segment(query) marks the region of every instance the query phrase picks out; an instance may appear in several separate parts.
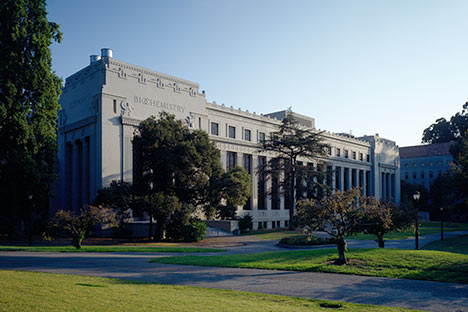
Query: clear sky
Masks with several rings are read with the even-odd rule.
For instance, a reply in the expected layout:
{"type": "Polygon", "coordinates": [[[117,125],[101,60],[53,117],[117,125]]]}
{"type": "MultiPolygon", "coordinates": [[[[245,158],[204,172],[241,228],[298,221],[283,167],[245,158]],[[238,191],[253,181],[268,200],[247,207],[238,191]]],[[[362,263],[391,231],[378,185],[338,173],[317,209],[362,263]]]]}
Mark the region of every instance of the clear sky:
{"type": "Polygon", "coordinates": [[[58,76],[65,78],[89,64],[90,54],[99,54],[102,47],[112,48],[116,59],[199,83],[201,90],[206,90],[207,99],[252,112],[267,113],[285,109],[290,106],[294,111],[316,118],[316,127],[334,132],[351,132],[356,136],[379,133],[383,137],[396,141],[399,146],[420,144],[423,130],[440,117],[450,118],[468,99],[468,1],[444,0],[366,0],[277,1],[271,0],[194,0],[190,1],[120,0],[48,0],[49,19],[61,25],[63,42],[52,46],[53,66],[58,76]]]}

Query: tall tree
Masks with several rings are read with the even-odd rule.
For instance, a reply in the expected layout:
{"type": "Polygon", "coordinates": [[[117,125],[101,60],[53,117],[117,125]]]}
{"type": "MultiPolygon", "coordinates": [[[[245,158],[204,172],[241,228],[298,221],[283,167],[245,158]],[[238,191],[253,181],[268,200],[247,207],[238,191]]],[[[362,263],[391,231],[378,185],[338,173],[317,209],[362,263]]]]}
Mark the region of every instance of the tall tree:
{"type": "Polygon", "coordinates": [[[171,214],[180,213],[190,214],[200,207],[206,207],[212,204],[211,195],[215,196],[217,188],[212,187],[214,179],[222,176],[222,169],[219,162],[219,151],[213,143],[209,141],[208,136],[205,131],[197,130],[191,132],[180,120],[176,120],[174,115],[162,112],[157,119],[153,116],[141,122],[138,128],[138,133],[134,138],[133,143],[135,154],[135,170],[134,189],[137,197],[147,197],[145,206],[149,215],[160,216],[157,235],[159,239],[171,214]],[[174,211],[158,211],[166,208],[163,203],[169,199],[174,211]]]}
{"type": "Polygon", "coordinates": [[[8,223],[14,225],[10,230],[17,233],[24,227],[31,233],[31,220],[33,210],[41,209],[46,210],[49,197],[52,193],[52,183],[56,179],[55,168],[57,145],[57,112],[59,108],[58,99],[60,94],[61,80],[52,72],[51,55],[49,48],[53,41],[62,41],[58,25],[47,20],[46,0],[2,0],[0,4],[0,143],[0,190],[2,199],[1,214],[8,223]]]}
{"type": "Polygon", "coordinates": [[[424,130],[423,134],[422,143],[439,143],[446,142],[455,141],[462,137],[468,129],[468,102],[463,105],[461,112],[458,112],[448,120],[444,118],[440,118],[436,120],[436,122],[424,130]]]}
{"type": "MultiPolygon", "coordinates": [[[[268,165],[271,169],[273,177],[283,174],[285,179],[282,185],[289,198],[288,205],[290,220],[293,220],[296,201],[296,181],[298,169],[298,158],[318,161],[319,157],[327,157],[326,149],[328,145],[324,143],[321,133],[315,130],[301,126],[294,118],[291,110],[289,109],[277,132],[272,132],[269,137],[262,144],[262,149],[266,151],[273,151],[277,155],[271,159],[268,165]]],[[[289,222],[290,228],[292,228],[292,222],[289,222]]],[[[307,182],[313,183],[312,180],[307,182]]]]}

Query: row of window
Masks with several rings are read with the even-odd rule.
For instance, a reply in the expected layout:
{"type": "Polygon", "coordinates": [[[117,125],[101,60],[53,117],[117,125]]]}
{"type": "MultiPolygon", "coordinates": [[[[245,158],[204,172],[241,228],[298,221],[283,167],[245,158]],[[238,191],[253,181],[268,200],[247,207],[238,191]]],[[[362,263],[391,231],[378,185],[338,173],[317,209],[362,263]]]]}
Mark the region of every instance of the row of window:
{"type": "MultiPolygon", "coordinates": [[[[250,129],[243,129],[242,138],[243,140],[248,141],[252,141],[252,133],[250,129]]],[[[210,125],[211,131],[211,135],[214,135],[219,136],[219,123],[213,122],[211,122],[211,127],[210,125]]],[[[236,127],[234,126],[228,126],[227,129],[227,137],[235,139],[236,137],[236,127]]],[[[261,142],[265,141],[265,133],[259,131],[258,136],[258,141],[261,142]]]]}
{"type": "MultiPolygon", "coordinates": [[[[428,177],[431,179],[434,178],[434,173],[433,171],[429,171],[428,177]]],[[[423,179],[427,176],[426,175],[424,171],[421,171],[420,174],[420,178],[423,179]]],[[[413,179],[417,179],[417,172],[412,172],[412,177],[413,179]]],[[[408,172],[405,172],[405,180],[409,180],[409,176],[410,176],[408,172]]],[[[437,174],[438,178],[439,177],[442,175],[442,171],[440,169],[437,174]]]]}
{"type": "MultiPolygon", "coordinates": [[[[352,151],[351,154],[351,159],[356,160],[357,160],[359,155],[359,161],[364,161],[364,154],[361,152],[352,151]]],[[[349,150],[345,149],[343,149],[343,157],[346,158],[350,158],[350,155],[349,150]]],[[[342,157],[341,154],[341,150],[340,148],[336,148],[336,157],[342,157]]],[[[329,147],[328,149],[328,153],[331,157],[332,155],[332,147],[329,147]]],[[[366,161],[369,162],[370,162],[370,158],[369,154],[366,154],[366,161]]]]}
{"type": "MultiPolygon", "coordinates": [[[[443,165],[443,161],[437,161],[437,166],[439,166],[439,167],[443,165]]],[[[435,162],[432,161],[428,162],[428,165],[432,167],[433,165],[434,167],[434,163],[435,162]]],[[[446,162],[447,166],[450,166],[452,163],[452,161],[448,160],[446,162]]],[[[406,168],[410,167],[409,166],[409,163],[405,163],[402,165],[406,168]]],[[[413,162],[412,165],[412,167],[417,167],[417,162],[413,162]]],[[[427,164],[425,162],[421,162],[420,165],[422,167],[423,167],[427,164]]]]}
{"type": "MultiPolygon", "coordinates": [[[[269,224],[269,222],[267,221],[262,221],[257,223],[257,228],[260,229],[266,229],[271,228],[268,226],[269,224]]],[[[271,221],[271,227],[272,229],[279,228],[281,228],[281,221],[271,221]]],[[[284,222],[284,226],[285,228],[289,226],[289,224],[287,220],[285,221],[284,222]]]]}

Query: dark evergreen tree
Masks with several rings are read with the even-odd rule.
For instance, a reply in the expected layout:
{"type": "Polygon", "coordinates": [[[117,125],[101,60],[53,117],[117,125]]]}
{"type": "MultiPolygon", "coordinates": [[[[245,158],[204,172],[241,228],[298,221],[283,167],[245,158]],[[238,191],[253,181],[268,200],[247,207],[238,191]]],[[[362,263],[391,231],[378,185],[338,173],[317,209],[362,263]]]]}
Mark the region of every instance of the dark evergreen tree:
{"type": "Polygon", "coordinates": [[[9,225],[9,233],[28,232],[31,239],[31,226],[33,211],[47,211],[48,200],[52,193],[52,184],[56,178],[55,167],[57,144],[57,124],[58,98],[60,94],[61,81],[52,71],[50,47],[53,40],[61,42],[61,35],[58,25],[47,20],[46,4],[45,0],[1,0],[0,5],[0,173],[0,189],[2,200],[0,207],[1,223],[9,225]]]}
{"type": "Polygon", "coordinates": [[[462,138],[464,134],[468,129],[468,102],[463,105],[461,112],[458,112],[448,120],[444,118],[440,118],[436,120],[436,122],[424,130],[423,134],[422,143],[438,143],[454,141],[458,140],[461,136],[462,138]]]}
{"type": "Polygon", "coordinates": [[[165,227],[169,221],[172,214],[188,216],[201,207],[209,207],[214,203],[212,198],[219,198],[219,193],[214,181],[220,178],[222,171],[219,161],[219,151],[213,143],[209,141],[207,133],[200,130],[191,131],[172,115],[162,111],[157,119],[153,116],[141,122],[138,128],[138,132],[133,141],[135,156],[135,170],[134,187],[135,195],[142,201],[142,205],[150,216],[157,217],[158,221],[156,234],[156,238],[160,239],[165,227]],[[172,205],[164,205],[169,201],[172,205]]]}
{"type": "MultiPolygon", "coordinates": [[[[262,149],[266,151],[273,151],[277,155],[271,159],[268,164],[270,176],[272,177],[273,181],[278,180],[278,186],[282,186],[285,192],[285,197],[289,198],[286,209],[289,209],[290,220],[293,220],[296,198],[296,194],[298,189],[302,191],[302,185],[298,187],[296,181],[299,169],[298,158],[318,161],[320,157],[326,158],[328,145],[324,143],[321,133],[315,130],[303,127],[296,122],[290,109],[283,120],[277,132],[272,132],[268,138],[262,144],[262,149]],[[285,179],[280,181],[281,174],[285,179]]],[[[313,168],[309,168],[308,176],[312,176],[313,168]]],[[[313,184],[315,180],[309,180],[308,183],[313,184]]],[[[293,222],[289,222],[291,229],[293,222]]]]}

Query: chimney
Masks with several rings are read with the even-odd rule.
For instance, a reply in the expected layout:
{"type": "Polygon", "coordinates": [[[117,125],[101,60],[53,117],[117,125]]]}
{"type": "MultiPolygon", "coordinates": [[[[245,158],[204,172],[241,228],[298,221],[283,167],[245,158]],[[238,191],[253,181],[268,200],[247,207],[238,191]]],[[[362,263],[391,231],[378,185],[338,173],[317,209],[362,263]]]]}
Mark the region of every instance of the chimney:
{"type": "Polygon", "coordinates": [[[101,56],[97,55],[90,55],[90,64],[91,64],[100,60],[101,58],[101,56]]]}
{"type": "Polygon", "coordinates": [[[102,48],[101,51],[101,57],[105,57],[112,58],[113,54],[113,53],[112,49],[108,48],[102,48]]]}

